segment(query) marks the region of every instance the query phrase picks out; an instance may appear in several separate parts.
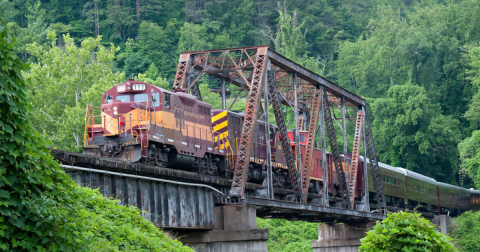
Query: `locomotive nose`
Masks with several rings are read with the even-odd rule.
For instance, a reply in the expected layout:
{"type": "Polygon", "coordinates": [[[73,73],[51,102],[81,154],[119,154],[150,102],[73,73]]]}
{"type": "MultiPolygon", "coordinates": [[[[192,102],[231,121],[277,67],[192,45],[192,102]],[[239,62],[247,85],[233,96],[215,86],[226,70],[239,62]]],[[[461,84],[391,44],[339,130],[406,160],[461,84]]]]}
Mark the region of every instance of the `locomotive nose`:
{"type": "Polygon", "coordinates": [[[120,116],[124,115],[128,113],[133,109],[135,108],[135,103],[131,102],[124,102],[116,101],[118,102],[114,102],[107,104],[102,105],[102,112],[111,117],[116,119],[120,116]]]}

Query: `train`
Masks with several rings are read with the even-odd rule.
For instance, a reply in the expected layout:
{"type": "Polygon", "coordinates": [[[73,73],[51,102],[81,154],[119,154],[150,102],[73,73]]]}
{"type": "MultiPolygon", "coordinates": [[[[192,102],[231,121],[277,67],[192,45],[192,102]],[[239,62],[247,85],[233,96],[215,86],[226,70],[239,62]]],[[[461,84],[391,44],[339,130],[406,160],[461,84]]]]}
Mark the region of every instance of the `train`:
{"type": "MultiPolygon", "coordinates": [[[[199,100],[194,96],[181,91],[171,91],[143,82],[130,79],[125,82],[116,85],[102,94],[102,103],[100,107],[88,106],[85,119],[84,153],[134,163],[139,162],[158,166],[185,170],[225,178],[232,178],[236,163],[240,136],[244,119],[244,113],[212,108],[210,104],[199,100]]],[[[438,182],[434,179],[406,169],[379,163],[386,203],[389,210],[422,208],[422,211],[434,214],[446,214],[457,215],[464,211],[480,209],[480,191],[438,182]]],[[[250,152],[250,164],[247,175],[247,181],[260,184],[265,180],[267,172],[267,134],[269,134],[273,187],[290,189],[292,182],[287,171],[284,153],[278,135],[278,129],[275,125],[258,120],[257,122],[250,152]]],[[[328,184],[323,184],[323,157],[321,149],[314,148],[309,193],[320,195],[324,187],[328,187],[329,201],[341,201],[338,179],[333,166],[333,158],[331,153],[326,153],[328,184]]],[[[357,201],[365,194],[369,192],[371,209],[375,209],[377,202],[372,177],[369,175],[368,188],[364,188],[363,176],[357,176],[356,187],[357,201]]],[[[299,131],[300,157],[305,156],[307,131],[299,131]]],[[[288,134],[292,150],[295,154],[295,133],[292,129],[288,134]]],[[[362,175],[364,162],[358,162],[357,172],[362,175]]]]}

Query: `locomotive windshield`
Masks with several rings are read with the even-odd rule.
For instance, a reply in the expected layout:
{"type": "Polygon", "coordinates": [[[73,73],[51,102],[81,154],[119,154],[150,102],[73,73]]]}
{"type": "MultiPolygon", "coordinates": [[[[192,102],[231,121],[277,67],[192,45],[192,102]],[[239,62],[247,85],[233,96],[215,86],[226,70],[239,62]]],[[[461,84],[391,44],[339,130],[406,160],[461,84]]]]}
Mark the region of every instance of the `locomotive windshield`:
{"type": "Polygon", "coordinates": [[[130,102],[130,95],[120,95],[116,96],[116,101],[126,102],[130,102]]]}
{"type": "Polygon", "coordinates": [[[134,97],[134,101],[137,102],[147,102],[148,100],[148,94],[135,94],[134,97]]]}

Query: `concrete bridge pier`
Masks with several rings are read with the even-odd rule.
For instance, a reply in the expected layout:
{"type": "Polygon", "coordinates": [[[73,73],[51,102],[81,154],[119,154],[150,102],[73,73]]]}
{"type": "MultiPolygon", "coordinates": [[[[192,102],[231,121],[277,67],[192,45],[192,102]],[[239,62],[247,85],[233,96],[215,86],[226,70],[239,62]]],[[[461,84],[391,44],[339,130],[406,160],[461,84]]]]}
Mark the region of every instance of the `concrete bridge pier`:
{"type": "Polygon", "coordinates": [[[346,224],[348,223],[338,224],[324,224],[318,226],[318,231],[319,239],[316,241],[312,241],[311,246],[314,252],[356,252],[361,244],[360,239],[364,238],[369,230],[372,229],[376,222],[364,222],[362,223],[354,223],[346,224]]]}
{"type": "Polygon", "coordinates": [[[180,241],[198,252],[221,252],[225,251],[230,252],[238,251],[253,252],[267,252],[268,229],[256,229],[256,210],[255,206],[247,205],[228,205],[226,206],[219,206],[214,208],[214,229],[206,231],[182,232],[178,234],[180,241]]]}

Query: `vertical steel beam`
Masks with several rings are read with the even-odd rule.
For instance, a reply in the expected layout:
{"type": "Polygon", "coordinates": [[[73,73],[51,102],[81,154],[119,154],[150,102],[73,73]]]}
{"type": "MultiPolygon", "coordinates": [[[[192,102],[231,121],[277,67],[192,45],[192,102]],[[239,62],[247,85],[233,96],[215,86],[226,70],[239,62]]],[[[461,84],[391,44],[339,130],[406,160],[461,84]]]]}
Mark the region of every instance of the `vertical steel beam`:
{"type": "MultiPolygon", "coordinates": [[[[367,151],[366,145],[365,127],[362,127],[363,138],[363,145],[362,143],[363,149],[363,169],[364,191],[365,189],[364,195],[364,199],[362,200],[364,204],[364,209],[366,212],[370,212],[369,195],[369,189],[368,172],[367,151]]],[[[365,114],[365,107],[361,105],[361,110],[363,114],[364,116],[365,114]]]]}
{"type": "Polygon", "coordinates": [[[353,211],[354,209],[355,193],[357,178],[359,154],[361,144],[361,140],[363,127],[363,114],[361,110],[357,112],[355,132],[353,144],[351,163],[349,173],[350,174],[349,185],[350,206],[353,211]]]}
{"type": "Polygon", "coordinates": [[[176,74],[173,85],[173,90],[177,90],[181,89],[185,87],[185,78],[188,70],[189,62],[191,61],[191,57],[190,53],[184,53],[180,55],[179,62],[177,68],[176,74]]]}
{"type": "Polygon", "coordinates": [[[334,164],[334,169],[337,175],[340,188],[340,193],[343,200],[343,204],[345,208],[348,208],[350,204],[349,203],[347,184],[345,178],[345,174],[341,163],[341,159],[337,143],[337,140],[332,117],[328,101],[327,93],[328,92],[324,91],[322,102],[323,104],[325,124],[327,132],[334,164]]]}
{"type": "Polygon", "coordinates": [[[382,180],[378,164],[374,142],[371,127],[368,116],[368,111],[365,105],[365,128],[366,144],[368,156],[370,163],[369,167],[371,172],[373,182],[377,198],[378,207],[381,209],[386,209],[385,195],[384,197],[382,180]]]}
{"type": "Polygon", "coordinates": [[[280,101],[276,83],[273,76],[269,80],[268,86],[270,98],[272,105],[275,118],[279,132],[279,136],[284,154],[289,175],[294,192],[298,198],[302,198],[301,188],[298,182],[298,177],[296,168],[295,164],[295,160],[290,143],[287,132],[287,128],[283,114],[282,105],[280,101]]]}
{"type": "Polygon", "coordinates": [[[219,79],[221,80],[221,90],[222,106],[222,110],[226,110],[226,96],[225,92],[226,94],[225,85],[225,79],[223,78],[219,79]]]}
{"type": "Polygon", "coordinates": [[[256,59],[250,85],[250,91],[247,97],[245,112],[244,123],[242,129],[242,133],[239,142],[238,155],[231,186],[230,195],[242,198],[244,197],[245,186],[250,160],[250,151],[253,141],[253,137],[258,115],[258,109],[261,99],[263,86],[265,80],[264,76],[266,68],[266,63],[268,59],[267,52],[269,48],[257,48],[256,59]]]}
{"type": "Polygon", "coordinates": [[[300,135],[299,131],[301,127],[300,127],[299,123],[300,125],[298,106],[298,92],[296,74],[294,71],[292,78],[293,85],[294,99],[294,109],[295,129],[295,154],[296,168],[298,173],[300,173],[300,177],[304,177],[302,175],[301,162],[301,158],[300,141],[299,143],[300,135]]]}
{"type": "Polygon", "coordinates": [[[317,131],[316,130],[317,128],[318,116],[321,105],[322,94],[320,89],[316,89],[314,92],[310,114],[309,126],[308,131],[306,148],[303,165],[302,164],[303,170],[302,175],[302,186],[303,202],[307,204],[308,196],[308,192],[310,181],[310,176],[313,157],[315,139],[317,131]]]}
{"type": "Polygon", "coordinates": [[[349,184],[349,180],[350,176],[349,177],[348,156],[348,149],[347,138],[346,119],[346,111],[345,97],[341,96],[341,105],[342,125],[342,135],[343,139],[344,161],[344,165],[345,177],[347,185],[349,184]]]}
{"type": "MultiPolygon", "coordinates": [[[[329,205],[328,184],[328,177],[327,156],[326,141],[324,113],[324,103],[322,100],[321,104],[320,115],[320,127],[321,139],[322,161],[322,165],[323,173],[322,177],[323,189],[322,195],[323,205],[326,207],[330,206],[329,205]]],[[[320,91],[321,89],[322,99],[323,99],[324,88],[322,85],[320,91]]]]}
{"type": "MultiPolygon", "coordinates": [[[[199,101],[202,101],[201,91],[200,93],[198,82],[194,83],[194,84],[190,90],[191,90],[191,94],[195,96],[196,96],[199,101]]],[[[189,83],[190,82],[190,78],[188,78],[189,83]]]]}
{"type": "Polygon", "coordinates": [[[266,166],[267,170],[268,190],[267,189],[269,198],[273,199],[274,198],[272,169],[271,162],[271,149],[270,138],[269,115],[269,104],[268,85],[269,81],[268,78],[272,78],[271,64],[270,60],[268,60],[267,65],[267,70],[266,68],[267,73],[265,77],[266,79],[263,92],[265,112],[264,113],[265,130],[266,134],[265,138],[266,140],[266,152],[267,156],[266,160],[267,160],[266,166]]]}

